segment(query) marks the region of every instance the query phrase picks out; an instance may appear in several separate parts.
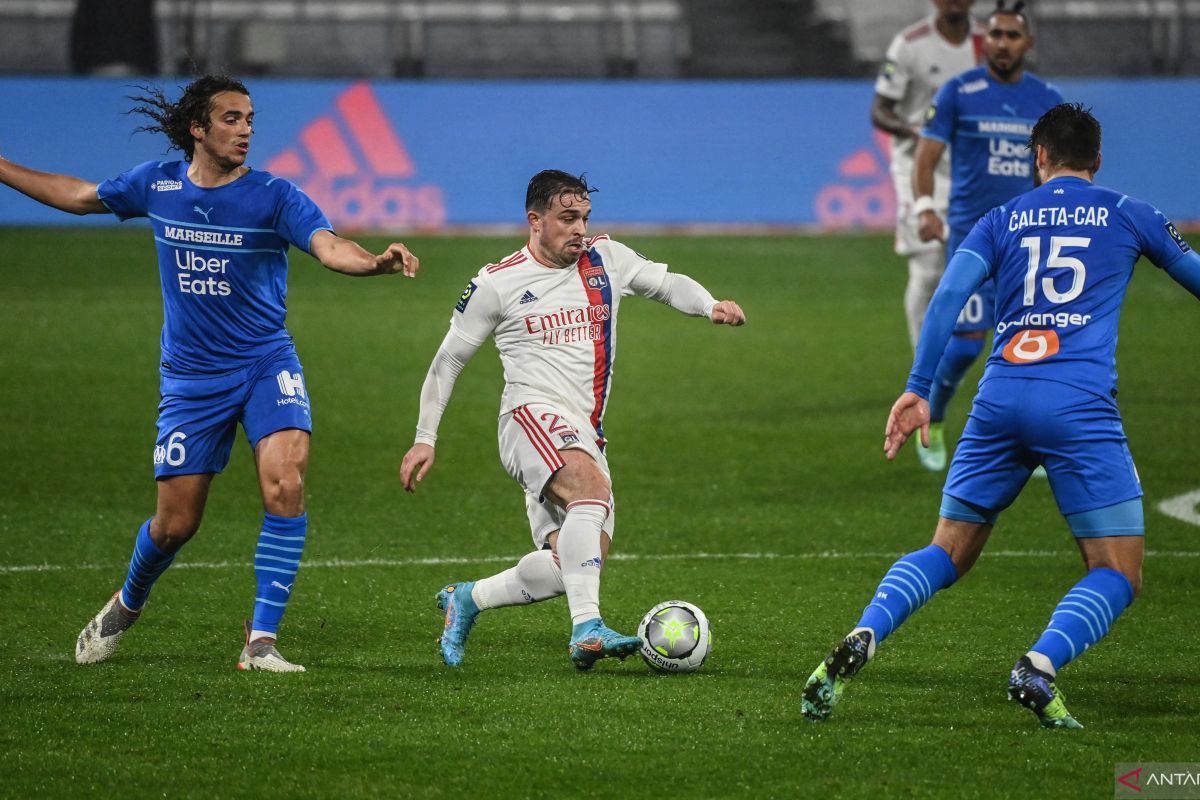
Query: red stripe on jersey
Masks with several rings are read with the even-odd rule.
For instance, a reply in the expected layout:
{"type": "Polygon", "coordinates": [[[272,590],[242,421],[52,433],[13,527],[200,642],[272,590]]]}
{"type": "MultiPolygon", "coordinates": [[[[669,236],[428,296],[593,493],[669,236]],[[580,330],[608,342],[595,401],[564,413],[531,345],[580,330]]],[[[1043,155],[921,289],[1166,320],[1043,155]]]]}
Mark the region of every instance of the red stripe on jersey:
{"type": "Polygon", "coordinates": [[[523,263],[527,260],[523,255],[520,259],[511,260],[487,267],[487,273],[495,273],[516,265],[523,263]]]}
{"type": "MultiPolygon", "coordinates": [[[[599,432],[601,417],[604,407],[609,369],[608,342],[602,337],[593,341],[594,359],[593,386],[592,390],[594,402],[590,420],[593,430],[599,432]]],[[[601,290],[590,285],[584,273],[592,268],[589,252],[585,250],[578,264],[578,271],[590,305],[594,307],[604,306],[605,301],[601,290]]],[[[612,324],[611,315],[608,324],[612,324]]]]}
{"type": "Polygon", "coordinates": [[[585,239],[585,246],[590,248],[591,245],[597,242],[610,239],[608,234],[598,234],[598,235],[585,239]]]}
{"type": "Polygon", "coordinates": [[[513,417],[526,433],[527,437],[539,455],[552,471],[556,471],[566,465],[547,434],[538,426],[532,415],[524,405],[514,410],[513,417]]]}
{"type": "Polygon", "coordinates": [[[928,22],[923,22],[915,25],[904,31],[903,38],[907,41],[912,41],[928,35],[932,29],[928,22]]]}

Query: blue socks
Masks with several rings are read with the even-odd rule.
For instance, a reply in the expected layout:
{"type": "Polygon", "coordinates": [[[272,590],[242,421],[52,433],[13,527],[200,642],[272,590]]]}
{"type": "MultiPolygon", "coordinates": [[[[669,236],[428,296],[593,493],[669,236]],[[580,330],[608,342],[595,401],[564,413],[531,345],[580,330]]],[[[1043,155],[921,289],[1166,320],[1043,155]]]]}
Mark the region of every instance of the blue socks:
{"type": "Polygon", "coordinates": [[[1098,568],[1092,570],[1067,593],[1055,609],[1046,630],[1030,650],[1047,656],[1056,671],[1077,657],[1107,634],[1114,621],[1133,601],[1134,593],[1129,580],[1118,571],[1107,568],[1098,568]]]}
{"type": "Polygon", "coordinates": [[[941,547],[931,544],[923,549],[903,556],[886,573],[855,629],[870,628],[874,631],[874,644],[880,643],[913,613],[929,601],[935,592],[952,584],[957,578],[957,571],[948,554],[941,547]]]}
{"type": "Polygon", "coordinates": [[[255,555],[254,566],[257,588],[251,635],[251,640],[268,636],[274,639],[286,608],[300,563],[307,532],[307,515],[283,518],[266,512],[255,555]]]}
{"type": "Polygon", "coordinates": [[[984,342],[984,338],[969,338],[955,335],[951,337],[943,353],[936,369],[930,392],[929,401],[931,422],[940,422],[944,420],[946,407],[967,371],[982,351],[984,342]]]}
{"type": "Polygon", "coordinates": [[[120,601],[128,610],[139,611],[144,605],[155,582],[173,561],[176,554],[163,552],[151,539],[149,531],[151,519],[143,523],[138,532],[127,576],[121,591],[120,601]]]}

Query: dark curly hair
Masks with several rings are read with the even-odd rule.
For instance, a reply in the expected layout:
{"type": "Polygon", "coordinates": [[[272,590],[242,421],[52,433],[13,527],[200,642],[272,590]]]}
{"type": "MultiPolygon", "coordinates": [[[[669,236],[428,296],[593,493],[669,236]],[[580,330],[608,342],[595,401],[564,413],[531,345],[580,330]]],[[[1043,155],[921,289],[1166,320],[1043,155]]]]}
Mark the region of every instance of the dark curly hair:
{"type": "Polygon", "coordinates": [[[542,213],[548,210],[554,199],[565,194],[571,195],[580,200],[586,199],[590,194],[599,190],[588,185],[585,172],[577,177],[560,170],[545,170],[533,176],[528,185],[526,199],[526,210],[542,213]]]}
{"type": "Polygon", "coordinates": [[[1100,154],[1102,133],[1100,124],[1092,114],[1079,103],[1063,103],[1052,108],[1044,114],[1033,127],[1028,144],[1030,150],[1036,153],[1036,146],[1045,147],[1049,164],[1080,171],[1094,171],[1100,154]]]}
{"type": "Polygon", "coordinates": [[[153,120],[153,124],[137,128],[135,132],[165,133],[171,144],[171,148],[182,150],[186,161],[191,162],[193,157],[195,142],[190,132],[191,125],[197,121],[206,132],[211,124],[210,116],[213,97],[222,92],[236,92],[249,96],[249,92],[243,83],[226,75],[205,75],[188,84],[177,102],[171,103],[160,88],[147,85],[137,86],[145,95],[134,95],[127,98],[140,104],[129,110],[129,114],[141,114],[153,120]]]}

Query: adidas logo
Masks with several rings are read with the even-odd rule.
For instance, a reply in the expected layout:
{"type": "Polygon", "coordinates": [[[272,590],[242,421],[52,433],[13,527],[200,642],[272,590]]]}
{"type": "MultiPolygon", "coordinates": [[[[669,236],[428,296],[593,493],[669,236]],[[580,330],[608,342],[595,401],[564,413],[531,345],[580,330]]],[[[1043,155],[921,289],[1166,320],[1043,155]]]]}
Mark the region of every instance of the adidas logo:
{"type": "Polygon", "coordinates": [[[265,170],[293,181],[321,207],[335,227],[435,227],[445,224],[446,218],[442,188],[436,184],[413,185],[417,169],[402,140],[367,82],[360,82],[350,87],[335,99],[335,112],[318,117],[299,131],[297,144],[284,150],[268,160],[265,170]]]}
{"type": "Polygon", "coordinates": [[[520,299],[518,304],[524,304],[536,301],[538,299],[530,290],[526,290],[520,299]]]}

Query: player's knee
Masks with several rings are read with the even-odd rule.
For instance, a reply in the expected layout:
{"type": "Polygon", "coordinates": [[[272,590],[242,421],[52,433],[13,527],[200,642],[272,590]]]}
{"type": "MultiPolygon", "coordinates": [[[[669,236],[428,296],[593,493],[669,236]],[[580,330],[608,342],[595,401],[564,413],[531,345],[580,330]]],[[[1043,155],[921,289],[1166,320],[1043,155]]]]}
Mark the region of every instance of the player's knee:
{"type": "Polygon", "coordinates": [[[281,516],[297,516],[303,512],[303,494],[304,484],[303,477],[299,472],[288,470],[264,480],[262,486],[264,507],[270,513],[281,516]]]}
{"type": "Polygon", "coordinates": [[[198,531],[200,524],[200,517],[190,512],[166,511],[155,515],[150,528],[151,538],[158,547],[166,552],[174,552],[181,548],[198,531]]]}

